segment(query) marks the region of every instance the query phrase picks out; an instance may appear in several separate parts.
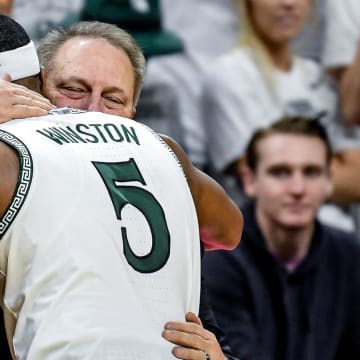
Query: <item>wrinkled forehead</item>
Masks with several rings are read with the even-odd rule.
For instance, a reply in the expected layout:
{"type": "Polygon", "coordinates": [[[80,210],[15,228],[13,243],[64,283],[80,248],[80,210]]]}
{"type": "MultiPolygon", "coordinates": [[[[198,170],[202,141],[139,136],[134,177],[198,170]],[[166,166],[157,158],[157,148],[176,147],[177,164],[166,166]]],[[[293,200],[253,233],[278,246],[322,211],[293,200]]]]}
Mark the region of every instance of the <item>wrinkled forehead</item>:
{"type": "Polygon", "coordinates": [[[53,60],[49,78],[55,77],[64,79],[71,77],[76,77],[81,78],[89,83],[99,82],[104,83],[108,86],[120,87],[125,89],[127,93],[134,94],[135,82],[135,75],[133,66],[128,56],[123,49],[114,46],[104,39],[98,38],[75,37],[68,40],[60,46],[53,60]]]}
{"type": "MultiPolygon", "coordinates": [[[[90,56],[90,59],[96,60],[97,56],[113,56],[114,54],[128,60],[130,63],[130,60],[124,50],[119,47],[117,47],[112,44],[107,40],[103,38],[98,38],[77,36],[67,40],[62,44],[58,48],[54,57],[59,61],[65,60],[76,57],[86,57],[90,56]]],[[[111,62],[111,57],[107,59],[111,62]]]]}

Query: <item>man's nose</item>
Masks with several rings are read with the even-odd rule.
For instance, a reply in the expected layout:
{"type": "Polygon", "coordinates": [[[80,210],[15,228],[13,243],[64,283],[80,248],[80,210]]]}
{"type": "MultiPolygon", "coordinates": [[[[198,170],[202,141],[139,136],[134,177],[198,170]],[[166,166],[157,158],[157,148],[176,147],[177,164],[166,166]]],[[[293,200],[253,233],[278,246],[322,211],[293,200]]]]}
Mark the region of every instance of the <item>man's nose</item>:
{"type": "Polygon", "coordinates": [[[305,190],[305,181],[304,177],[300,174],[295,174],[291,177],[289,186],[292,193],[297,194],[302,194],[305,190]]]}
{"type": "Polygon", "coordinates": [[[102,110],[102,101],[101,96],[94,95],[93,94],[89,100],[88,106],[87,110],[90,111],[96,111],[101,112],[102,110]]]}
{"type": "Polygon", "coordinates": [[[294,4],[294,0],[282,0],[281,2],[283,6],[285,6],[292,7],[294,4]]]}

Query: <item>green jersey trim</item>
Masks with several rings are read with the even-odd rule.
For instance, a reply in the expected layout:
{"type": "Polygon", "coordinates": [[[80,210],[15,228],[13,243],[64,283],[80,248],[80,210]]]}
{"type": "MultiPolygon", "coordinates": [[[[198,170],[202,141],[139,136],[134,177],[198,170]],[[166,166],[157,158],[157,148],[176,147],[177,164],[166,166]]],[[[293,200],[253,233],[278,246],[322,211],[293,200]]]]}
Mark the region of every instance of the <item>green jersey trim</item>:
{"type": "Polygon", "coordinates": [[[23,205],[28,194],[32,180],[33,174],[33,163],[31,155],[25,144],[19,139],[10,133],[0,129],[0,140],[14,148],[18,154],[20,163],[17,183],[13,197],[8,207],[0,221],[0,240],[15,218],[23,205]]]}

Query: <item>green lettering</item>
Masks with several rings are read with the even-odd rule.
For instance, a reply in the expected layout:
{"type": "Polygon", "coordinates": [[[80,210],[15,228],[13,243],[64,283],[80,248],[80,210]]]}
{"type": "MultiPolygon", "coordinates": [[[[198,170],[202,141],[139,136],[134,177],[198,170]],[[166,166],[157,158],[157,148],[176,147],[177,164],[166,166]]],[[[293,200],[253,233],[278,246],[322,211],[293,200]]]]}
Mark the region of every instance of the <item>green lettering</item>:
{"type": "Polygon", "coordinates": [[[48,128],[50,129],[36,130],[36,131],[42,135],[55,142],[61,145],[64,143],[69,143],[69,140],[65,137],[55,128],[48,128]]]}
{"type": "Polygon", "coordinates": [[[108,142],[105,137],[103,133],[101,132],[100,127],[102,127],[102,124],[90,124],[90,126],[95,128],[100,136],[102,138],[103,142],[107,143],[108,142]]]}
{"type": "Polygon", "coordinates": [[[88,138],[86,138],[86,141],[92,143],[96,143],[99,141],[97,137],[94,135],[90,133],[85,131],[84,129],[89,129],[89,126],[85,124],[76,124],[76,129],[79,133],[83,135],[88,136],[88,138]]]}
{"type": "Polygon", "coordinates": [[[138,145],[140,145],[140,143],[138,139],[137,135],[134,128],[132,127],[131,126],[129,130],[125,125],[121,125],[123,132],[127,141],[128,142],[132,142],[131,139],[138,145]]]}
{"type": "Polygon", "coordinates": [[[118,127],[113,124],[109,123],[110,124],[104,124],[104,127],[107,133],[112,140],[116,142],[122,142],[124,139],[123,135],[121,133],[118,128],[118,127]],[[115,137],[114,135],[115,132],[115,137]]]}
{"type": "Polygon", "coordinates": [[[59,132],[60,131],[66,135],[70,140],[72,142],[78,143],[80,141],[84,143],[86,143],[86,141],[79,136],[75,131],[68,126],[67,125],[66,129],[62,128],[59,128],[59,132]]]}

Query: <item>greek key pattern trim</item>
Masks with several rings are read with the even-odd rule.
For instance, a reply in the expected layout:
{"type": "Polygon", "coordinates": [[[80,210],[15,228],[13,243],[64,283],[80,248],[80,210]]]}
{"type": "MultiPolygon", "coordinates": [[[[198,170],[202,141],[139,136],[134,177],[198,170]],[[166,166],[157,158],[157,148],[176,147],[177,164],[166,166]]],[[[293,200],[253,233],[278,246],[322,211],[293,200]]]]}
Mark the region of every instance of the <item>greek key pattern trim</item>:
{"type": "Polygon", "coordinates": [[[33,163],[31,155],[28,149],[24,143],[19,139],[13,135],[3,130],[0,130],[0,141],[5,142],[16,150],[19,156],[20,164],[18,180],[14,195],[12,200],[4,215],[0,220],[0,240],[15,218],[23,204],[29,191],[32,179],[33,173],[33,163]]]}

